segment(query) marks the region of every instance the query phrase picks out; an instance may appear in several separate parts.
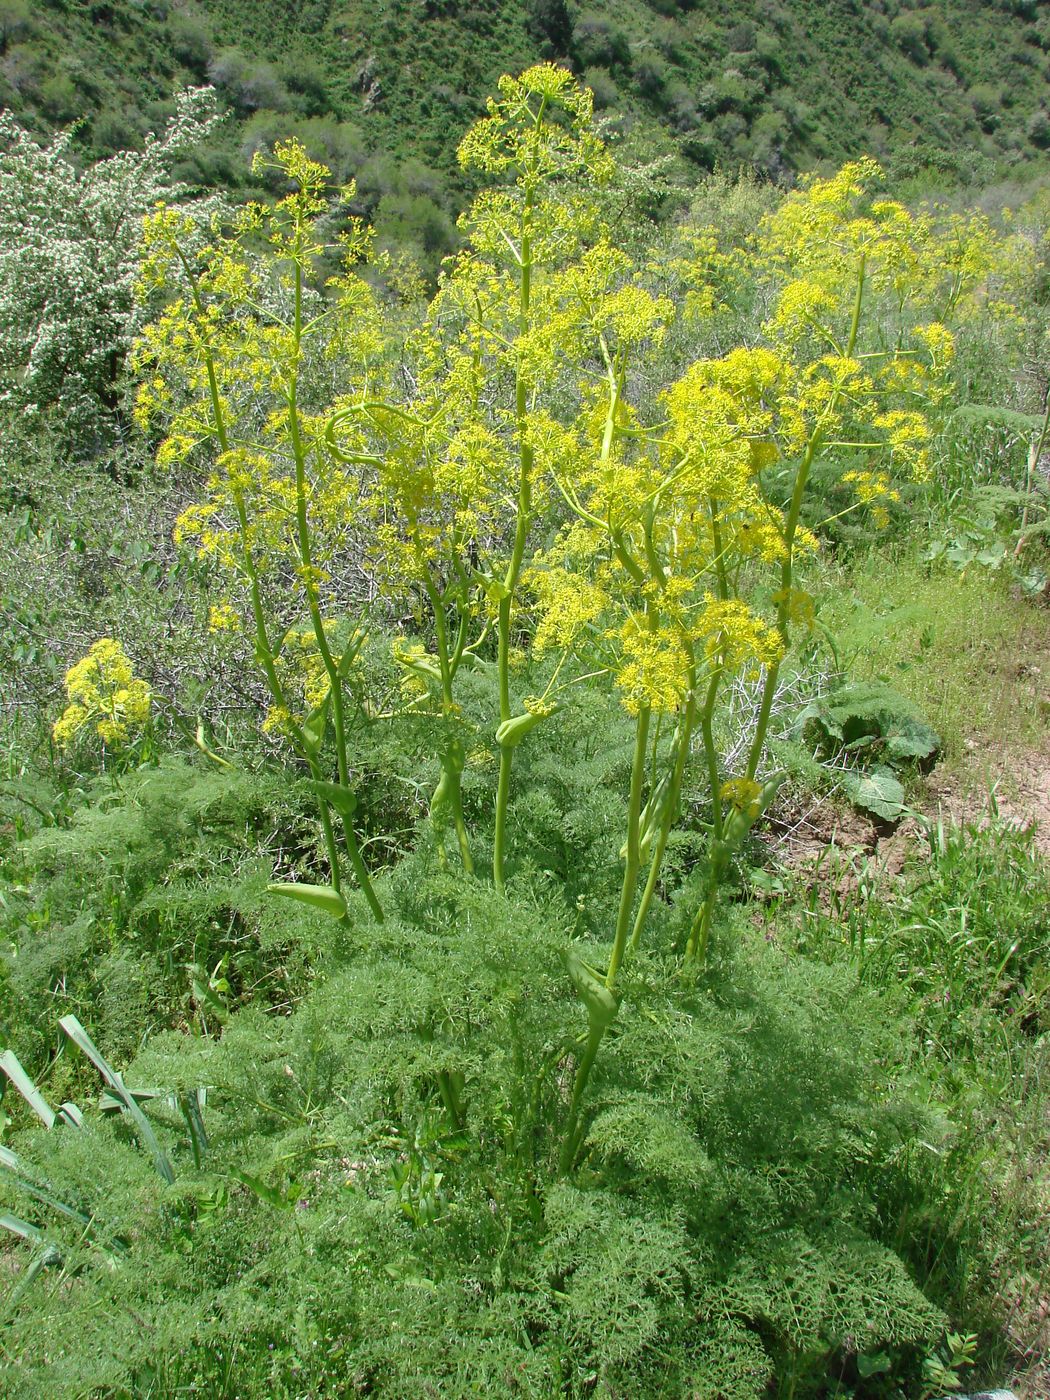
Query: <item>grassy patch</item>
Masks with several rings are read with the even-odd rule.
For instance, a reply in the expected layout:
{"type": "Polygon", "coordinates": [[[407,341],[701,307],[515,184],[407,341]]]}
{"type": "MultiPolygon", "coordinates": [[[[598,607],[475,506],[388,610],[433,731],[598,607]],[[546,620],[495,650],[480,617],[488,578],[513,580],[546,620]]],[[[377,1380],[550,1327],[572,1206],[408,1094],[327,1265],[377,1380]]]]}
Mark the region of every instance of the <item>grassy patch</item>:
{"type": "Polygon", "coordinates": [[[874,552],[858,562],[849,580],[832,594],[820,617],[835,637],[844,663],[855,677],[884,680],[916,703],[942,736],[946,763],[955,767],[968,753],[967,743],[983,735],[995,735],[997,742],[1011,748],[1028,748],[1045,738],[1047,697],[1050,692],[1050,614],[1013,595],[1002,582],[985,573],[935,570],[913,559],[892,559],[874,552]]]}

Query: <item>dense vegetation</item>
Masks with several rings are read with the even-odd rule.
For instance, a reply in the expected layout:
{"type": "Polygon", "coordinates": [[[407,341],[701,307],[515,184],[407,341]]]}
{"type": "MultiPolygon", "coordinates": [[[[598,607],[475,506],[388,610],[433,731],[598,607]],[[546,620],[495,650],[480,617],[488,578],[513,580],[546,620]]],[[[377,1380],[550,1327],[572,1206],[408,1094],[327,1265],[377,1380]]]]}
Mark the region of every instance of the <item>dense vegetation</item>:
{"type": "MultiPolygon", "coordinates": [[[[4,441],[3,908],[0,1200],[11,1277],[0,1336],[6,1392],[26,1396],[665,1396],[717,1400],[841,1396],[933,1400],[971,1381],[1037,1374],[1047,1275],[1048,873],[1025,826],[930,816],[923,778],[938,757],[961,776],[968,744],[997,738],[1035,752],[1045,728],[1046,566],[1045,199],[997,216],[895,198],[890,175],[867,155],[785,191],[749,178],[708,177],[679,221],[654,223],[654,187],[596,127],[591,95],[562,67],[542,63],[506,79],[457,148],[469,203],[435,292],[361,221],[358,203],[296,130],[254,160],[268,203],[190,199],[185,161],[214,131],[207,97],[184,98],[175,124],[141,151],[79,168],[65,139],[41,150],[7,117],[0,210],[22,259],[0,261],[4,441]],[[834,842],[809,866],[776,854],[770,832],[817,808],[914,829],[900,875],[852,867],[834,842]]],[[[239,16],[260,53],[280,35],[267,6],[239,16]]]]}
{"type": "Polygon", "coordinates": [[[706,0],[623,0],[590,7],[572,0],[401,0],[381,7],[352,0],[315,0],[294,6],[271,0],[44,0],[0,2],[0,102],[39,134],[85,118],[75,141],[91,157],[137,146],[170,115],[173,86],[212,83],[230,116],[221,133],[186,157],[181,177],[227,190],[259,191],[248,167],[254,151],[295,134],[340,182],[357,179],[355,212],[369,219],[385,245],[411,250],[431,274],[456,241],[454,221],[470,190],[455,167],[457,141],[502,73],[551,57],[571,67],[594,91],[598,109],[639,160],[666,157],[659,200],[709,169],[748,165],[773,176],[870,153],[887,162],[895,175],[981,183],[1043,165],[1050,140],[1046,85],[1050,55],[1050,18],[1034,0],[840,0],[815,6],[800,0],[747,0],[729,7],[706,0]]]}

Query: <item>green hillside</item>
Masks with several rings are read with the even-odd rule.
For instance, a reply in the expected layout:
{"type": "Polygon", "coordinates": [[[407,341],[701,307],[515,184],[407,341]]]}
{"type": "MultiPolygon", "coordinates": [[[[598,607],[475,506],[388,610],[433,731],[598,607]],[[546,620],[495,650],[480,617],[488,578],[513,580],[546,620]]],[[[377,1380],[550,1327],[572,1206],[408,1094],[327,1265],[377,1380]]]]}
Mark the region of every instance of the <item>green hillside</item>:
{"type": "Polygon", "coordinates": [[[980,179],[1040,155],[1050,143],[1050,117],[1044,107],[1050,55],[1050,15],[1033,0],[819,0],[741,0],[731,7],[708,0],[613,0],[588,6],[563,0],[394,0],[313,0],[296,6],[272,0],[42,0],[0,0],[0,101],[39,131],[82,119],[78,140],[92,156],[137,143],[165,117],[175,86],[214,82],[234,115],[222,145],[192,173],[205,182],[232,186],[245,179],[244,151],[293,126],[344,176],[357,175],[369,215],[386,198],[385,222],[413,224],[418,242],[434,250],[448,239],[447,215],[461,204],[452,156],[459,135],[499,76],[543,57],[566,62],[595,90],[598,108],[637,150],[675,154],[682,173],[745,162],[773,175],[869,150],[904,171],[929,164],[980,179]]]}

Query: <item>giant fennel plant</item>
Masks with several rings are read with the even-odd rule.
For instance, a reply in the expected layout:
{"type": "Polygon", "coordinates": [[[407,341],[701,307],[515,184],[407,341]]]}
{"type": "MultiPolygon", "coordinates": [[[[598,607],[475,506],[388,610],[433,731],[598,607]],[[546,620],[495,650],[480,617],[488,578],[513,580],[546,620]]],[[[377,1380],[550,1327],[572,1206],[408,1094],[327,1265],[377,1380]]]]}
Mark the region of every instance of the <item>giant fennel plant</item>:
{"type": "Polygon", "coordinates": [[[322,289],[327,172],[289,142],[274,156],[293,190],[271,210],[249,209],[235,229],[204,242],[182,213],[162,207],[148,219],[143,288],[163,289],[170,299],[138,344],[140,422],[165,424],[159,460],[208,463],[206,496],[180,520],[179,533],[215,562],[228,584],[217,625],[247,626],[273,702],[266,723],[282,733],[308,768],[320,806],[331,885],[283,888],[346,919],[344,859],[378,919],[383,914],[356,836],[348,732],[378,712],[360,674],[368,598],[409,601],[416,625],[394,644],[404,683],[395,713],[434,715],[440,779],[429,806],[437,841],[474,873],[477,841],[464,812],[461,780],[472,755],[499,756],[493,803],[492,882],[504,889],[515,749],[572,698],[573,686],[610,676],[635,727],[620,901],[604,965],[598,969],[567,948],[564,961],[589,1020],[573,1079],[559,1165],[568,1174],[580,1156],[588,1079],[620,1005],[623,964],[643,936],[693,763],[703,781],[707,852],[703,891],[682,954],[683,973],[694,978],[706,960],[718,895],[734,855],[779,786],[765,758],[780,667],[815,612],[802,567],[819,543],[802,514],[814,465],[833,466],[877,525],[906,481],[925,476],[933,422],[949,391],[954,340],[947,323],[978,303],[1001,250],[982,220],[942,220],[878,196],[879,168],[869,160],[803,183],[734,251],[700,236],[689,308],[713,316],[748,276],[769,309],[756,341],[672,370],[654,392],[645,375],[676,312],[673,303],[619,247],[599,192],[618,172],[592,125],[591,98],[564,70],[544,64],[507,79],[460,147],[461,164],[492,178],[460,222],[465,241],[425,314],[409,331],[358,264],[369,255],[367,233],[351,224],[343,273],[322,289]],[[761,701],[740,771],[725,771],[714,734],[732,676],[759,675],[761,701]],[[466,669],[494,669],[496,702],[488,736],[470,730],[459,687],[466,669]],[[519,696],[514,661],[523,647],[548,668],[542,694],[519,696]],[[353,573],[366,581],[356,596],[344,584],[353,573]]]}

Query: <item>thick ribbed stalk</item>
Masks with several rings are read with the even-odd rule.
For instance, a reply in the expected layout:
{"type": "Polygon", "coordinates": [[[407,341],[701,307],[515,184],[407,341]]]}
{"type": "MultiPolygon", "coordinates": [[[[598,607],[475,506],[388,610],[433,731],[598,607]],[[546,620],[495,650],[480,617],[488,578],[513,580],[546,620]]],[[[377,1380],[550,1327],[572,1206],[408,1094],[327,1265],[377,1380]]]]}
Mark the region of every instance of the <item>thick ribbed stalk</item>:
{"type": "Polygon", "coordinates": [[[647,707],[640,710],[637,718],[635,744],[628,812],[628,827],[626,857],[616,929],[605,984],[610,991],[615,991],[617,977],[627,947],[631,913],[633,908],[641,862],[640,847],[640,822],[651,710],[647,707]]]}
{"type": "MultiPolygon", "coordinates": [[[[627,946],[641,862],[640,849],[640,821],[647,764],[648,741],[651,710],[646,706],[639,711],[637,719],[628,814],[626,856],[617,921],[605,984],[606,989],[615,995],[618,975],[627,946]]],[[[610,1023],[606,1018],[597,1023],[591,1015],[586,1047],[576,1073],[559,1165],[561,1174],[566,1175],[572,1170],[580,1145],[580,1112],[586,1088],[604,1037],[610,1023]]]]}
{"type": "Polygon", "coordinates": [[[674,739],[671,779],[666,802],[653,848],[647,880],[636,912],[631,938],[631,949],[636,950],[640,943],[641,933],[650,908],[660,874],[668,840],[676,817],[685,767],[688,757],[695,718],[695,688],[691,685],[689,695],[674,739]]]}
{"type": "Polygon", "coordinates": [[[725,557],[719,521],[719,504],[716,498],[710,497],[710,505],[713,547],[715,552],[715,562],[718,585],[718,596],[723,602],[729,598],[729,584],[725,561],[725,557]]]}
{"type": "MultiPolygon", "coordinates": [[[[512,612],[515,593],[520,578],[531,519],[532,480],[534,453],[527,439],[527,412],[530,387],[519,365],[516,371],[515,398],[516,427],[519,449],[519,475],[514,539],[511,556],[503,579],[497,617],[497,659],[500,723],[505,723],[512,718],[510,691],[510,660],[512,612]]],[[[493,859],[493,880],[498,891],[504,889],[506,831],[514,746],[502,742],[496,796],[493,859]]],[[[533,202],[531,188],[527,186],[522,214],[519,267],[518,335],[524,336],[529,328],[532,263],[530,225],[533,202]]]]}
{"type": "MultiPolygon", "coordinates": [[[[458,738],[451,741],[441,759],[442,776],[432,806],[432,814],[443,822],[447,813],[451,815],[463,868],[469,874],[474,874],[474,866],[462,804],[462,776],[464,757],[462,742],[458,738]]],[[[444,600],[424,564],[424,586],[433,612],[442,694],[442,715],[449,722],[454,714],[453,684],[455,669],[461,656],[465,639],[464,612],[454,653],[450,652],[444,600]]],[[[423,554],[417,538],[417,549],[423,554]]]]}
{"type": "Polygon", "coordinates": [[[701,963],[706,961],[712,919],[720,884],[725,872],[725,855],[723,843],[723,826],[718,755],[713,736],[713,715],[721,674],[720,668],[713,670],[700,719],[712,804],[712,828],[709,855],[709,871],[704,902],[692,926],[687,944],[684,961],[688,965],[698,958],[701,963]]]}

